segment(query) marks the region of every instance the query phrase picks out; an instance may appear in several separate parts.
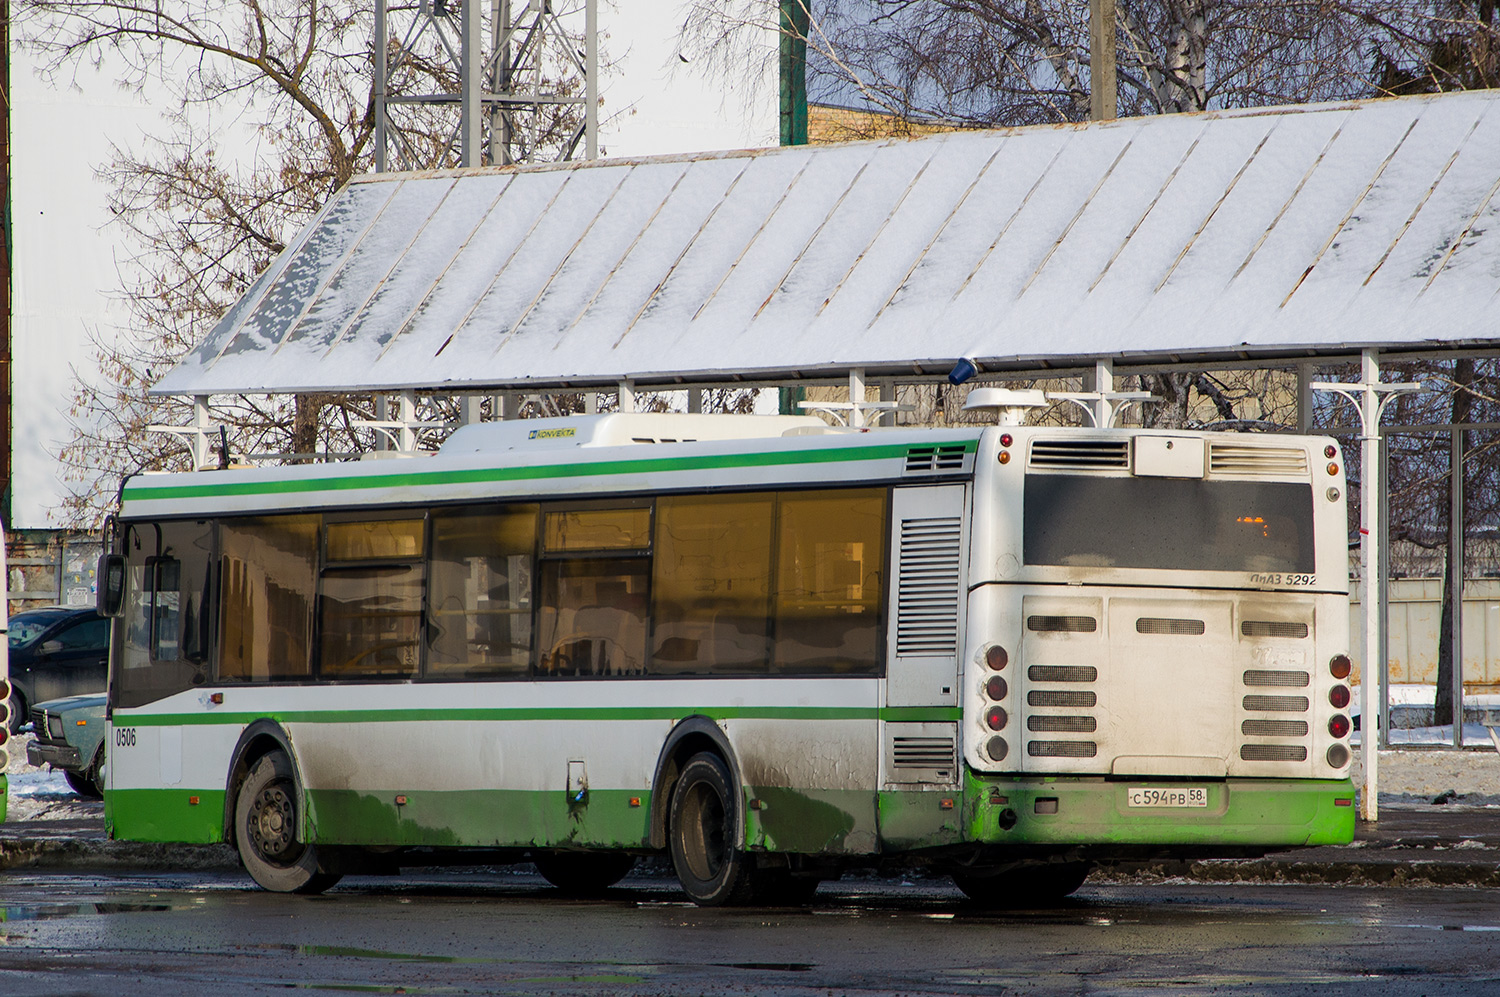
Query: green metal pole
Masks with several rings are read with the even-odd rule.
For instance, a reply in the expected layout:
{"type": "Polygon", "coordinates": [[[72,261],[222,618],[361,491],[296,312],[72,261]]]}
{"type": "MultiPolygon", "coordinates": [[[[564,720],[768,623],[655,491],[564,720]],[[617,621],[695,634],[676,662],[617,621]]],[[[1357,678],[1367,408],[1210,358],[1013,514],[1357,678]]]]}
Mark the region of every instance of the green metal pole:
{"type": "Polygon", "coordinates": [[[780,48],[779,71],[780,115],[780,142],[782,146],[805,145],[808,141],[808,116],[806,82],[806,60],[807,38],[810,27],[809,0],[780,0],[780,48]]]}

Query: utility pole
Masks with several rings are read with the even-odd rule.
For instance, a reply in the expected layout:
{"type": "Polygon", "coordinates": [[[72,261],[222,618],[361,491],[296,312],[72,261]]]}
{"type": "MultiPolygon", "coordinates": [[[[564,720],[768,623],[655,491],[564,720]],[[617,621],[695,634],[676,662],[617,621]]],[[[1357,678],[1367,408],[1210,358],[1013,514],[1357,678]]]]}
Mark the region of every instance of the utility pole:
{"type": "Polygon", "coordinates": [[[1114,119],[1117,115],[1116,27],[1116,0],[1090,0],[1090,118],[1097,121],[1114,119]]]}
{"type": "Polygon", "coordinates": [[[10,99],[9,0],[0,0],[0,46],[4,61],[0,76],[0,522],[7,526],[12,524],[13,437],[12,376],[12,251],[10,123],[10,99]]]}

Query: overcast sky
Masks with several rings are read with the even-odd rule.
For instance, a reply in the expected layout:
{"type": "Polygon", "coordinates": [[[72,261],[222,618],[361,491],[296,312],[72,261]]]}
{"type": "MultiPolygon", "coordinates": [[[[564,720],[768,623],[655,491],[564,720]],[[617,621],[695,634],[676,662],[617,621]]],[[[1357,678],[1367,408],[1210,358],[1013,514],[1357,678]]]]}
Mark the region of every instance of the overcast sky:
{"type": "MultiPolygon", "coordinates": [[[[157,110],[112,86],[109,75],[79,77],[80,88],[55,89],[37,79],[24,53],[11,52],[12,111],[14,479],[12,527],[35,528],[56,525],[55,512],[65,491],[52,455],[68,436],[67,413],[74,369],[92,372],[90,336],[111,337],[125,312],[112,297],[120,284],[116,261],[122,254],[105,206],[106,192],[93,173],[107,161],[111,143],[134,146],[142,134],[162,131],[157,110]]],[[[631,156],[775,144],[777,127],[774,89],[752,110],[740,94],[724,94],[683,67],[674,48],[679,0],[625,0],[614,11],[601,4],[600,21],[608,52],[620,62],[603,84],[603,145],[610,156],[631,156]]]]}

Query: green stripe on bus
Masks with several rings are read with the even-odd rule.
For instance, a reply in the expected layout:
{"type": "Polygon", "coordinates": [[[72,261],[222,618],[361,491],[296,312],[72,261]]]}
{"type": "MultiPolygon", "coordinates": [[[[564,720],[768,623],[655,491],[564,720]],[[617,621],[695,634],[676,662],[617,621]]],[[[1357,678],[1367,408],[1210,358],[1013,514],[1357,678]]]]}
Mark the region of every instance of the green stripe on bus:
{"type": "MultiPolygon", "coordinates": [[[[555,478],[582,477],[763,466],[789,465],[905,458],[913,443],[806,450],[555,464],[539,466],[478,468],[474,469],[372,475],[365,477],[328,477],[303,480],[253,481],[167,486],[126,485],[124,500],[137,501],[358,490],[399,487],[426,487],[461,484],[475,484],[555,478]]],[[[977,441],[971,440],[961,441],[965,453],[977,451],[977,441]]]]}
{"type": "Polygon", "coordinates": [[[480,721],[647,721],[654,720],[675,721],[691,716],[704,716],[717,720],[883,720],[895,722],[956,722],[962,718],[959,707],[901,707],[897,708],[771,706],[708,708],[666,707],[557,707],[470,709],[270,710],[263,712],[220,712],[181,714],[116,714],[112,721],[115,727],[154,727],[204,725],[245,725],[264,718],[290,723],[382,723],[480,721]]]}

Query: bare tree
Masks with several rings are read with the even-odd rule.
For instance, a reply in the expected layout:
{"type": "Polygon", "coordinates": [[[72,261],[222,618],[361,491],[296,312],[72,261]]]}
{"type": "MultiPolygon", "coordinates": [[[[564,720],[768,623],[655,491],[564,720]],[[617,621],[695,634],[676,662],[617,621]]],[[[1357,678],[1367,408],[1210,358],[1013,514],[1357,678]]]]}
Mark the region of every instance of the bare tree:
{"type": "MultiPolygon", "coordinates": [[[[98,336],[94,343],[100,378],[75,377],[72,436],[58,454],[74,490],[63,516],[69,526],[89,526],[110,508],[119,478],[137,471],[188,467],[187,451],[145,431],[150,423],[184,424],[191,406],[186,400],[148,397],[144,390],[201,340],[334,191],[372,164],[375,123],[373,7],[328,5],[310,0],[19,0],[13,6],[16,41],[39,55],[47,75],[64,82],[81,64],[123,66],[120,82],[164,109],[164,133],[134,148],[118,148],[100,174],[111,185],[110,209],[127,237],[119,293],[127,305],[131,325],[119,338],[98,336]],[[244,155],[222,154],[248,137],[254,146],[244,155]]],[[[375,415],[374,399],[323,395],[299,396],[214,396],[211,419],[233,428],[234,451],[295,453],[367,450],[375,444],[371,432],[353,425],[375,415]]],[[[400,116],[401,143],[432,167],[448,166],[450,123],[437,111],[416,109],[400,116]]],[[[417,49],[387,81],[392,94],[456,91],[451,60],[417,49]]],[[[540,133],[542,143],[560,143],[573,133],[578,108],[561,105],[540,133]]]]}

